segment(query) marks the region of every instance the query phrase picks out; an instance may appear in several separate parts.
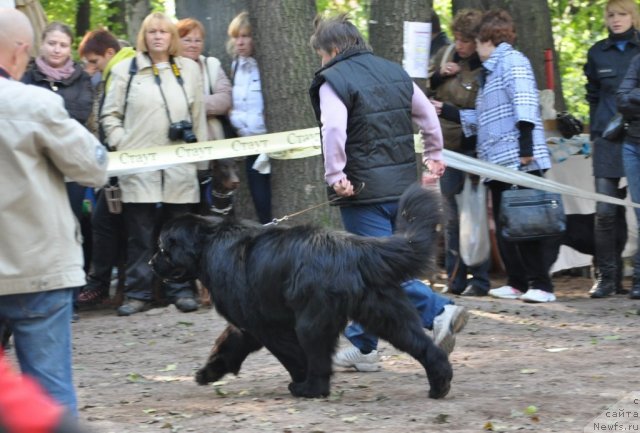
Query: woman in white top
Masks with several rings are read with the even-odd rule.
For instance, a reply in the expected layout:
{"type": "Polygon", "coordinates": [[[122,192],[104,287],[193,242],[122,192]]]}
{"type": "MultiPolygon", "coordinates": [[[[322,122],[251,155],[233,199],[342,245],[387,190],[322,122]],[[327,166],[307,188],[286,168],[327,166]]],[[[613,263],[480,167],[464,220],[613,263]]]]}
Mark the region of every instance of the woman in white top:
{"type": "MultiPolygon", "coordinates": [[[[233,75],[232,73],[233,88],[232,93],[233,107],[230,113],[230,121],[240,136],[247,136],[263,134],[267,132],[264,121],[264,107],[259,68],[253,54],[252,30],[247,12],[242,12],[232,20],[228,28],[229,42],[236,57],[232,65],[233,75]]],[[[270,165],[266,154],[247,156],[246,160],[247,180],[258,219],[263,224],[272,221],[271,205],[270,165]]]]}

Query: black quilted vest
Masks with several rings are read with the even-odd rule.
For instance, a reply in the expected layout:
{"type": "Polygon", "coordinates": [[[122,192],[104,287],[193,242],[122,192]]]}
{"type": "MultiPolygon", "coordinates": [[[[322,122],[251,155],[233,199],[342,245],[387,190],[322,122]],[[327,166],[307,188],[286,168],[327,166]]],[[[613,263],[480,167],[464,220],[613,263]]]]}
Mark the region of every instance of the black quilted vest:
{"type": "MultiPolygon", "coordinates": [[[[357,196],[337,201],[336,205],[368,204],[395,201],[409,185],[417,180],[417,171],[411,113],[413,82],[400,65],[376,56],[367,50],[350,50],[338,55],[317,72],[310,88],[310,95],[316,118],[320,121],[319,87],[327,81],[348,109],[346,150],[347,160],[345,171],[349,179],[355,187],[364,182],[365,186],[357,196]]],[[[328,188],[329,195],[332,199],[335,195],[332,188],[328,188]]]]}

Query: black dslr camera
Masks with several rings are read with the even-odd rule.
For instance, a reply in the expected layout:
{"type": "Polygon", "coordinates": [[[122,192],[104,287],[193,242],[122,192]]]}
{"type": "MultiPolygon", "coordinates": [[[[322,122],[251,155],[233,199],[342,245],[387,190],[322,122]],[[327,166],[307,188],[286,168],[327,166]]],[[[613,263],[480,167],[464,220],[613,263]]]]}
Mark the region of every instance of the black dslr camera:
{"type": "Polygon", "coordinates": [[[184,120],[183,121],[177,122],[170,124],[169,133],[168,135],[171,140],[183,140],[187,143],[194,143],[198,141],[196,136],[193,131],[193,127],[192,123],[184,120]]]}

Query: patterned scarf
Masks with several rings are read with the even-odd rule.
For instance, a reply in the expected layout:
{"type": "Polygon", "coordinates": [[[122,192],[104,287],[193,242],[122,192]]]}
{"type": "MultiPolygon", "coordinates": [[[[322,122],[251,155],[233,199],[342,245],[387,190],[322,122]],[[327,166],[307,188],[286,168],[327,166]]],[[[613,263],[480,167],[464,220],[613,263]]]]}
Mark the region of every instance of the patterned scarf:
{"type": "Polygon", "coordinates": [[[35,61],[38,69],[51,81],[61,81],[67,79],[74,73],[75,69],[74,64],[72,59],[68,59],[66,63],[62,67],[56,68],[51,66],[41,57],[37,57],[35,61]]]}

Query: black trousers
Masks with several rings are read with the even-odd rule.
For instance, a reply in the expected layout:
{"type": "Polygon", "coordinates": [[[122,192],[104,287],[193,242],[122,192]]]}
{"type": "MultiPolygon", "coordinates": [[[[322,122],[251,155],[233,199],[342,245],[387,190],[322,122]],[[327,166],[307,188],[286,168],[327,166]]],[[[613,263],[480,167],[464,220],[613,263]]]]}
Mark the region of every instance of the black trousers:
{"type": "MultiPolygon", "coordinates": [[[[173,218],[191,211],[194,204],[140,203],[123,203],[123,213],[127,238],[127,266],[125,280],[125,293],[128,298],[149,301],[153,300],[153,289],[158,283],[148,263],[157,248],[157,238],[163,223],[173,218]]],[[[194,296],[194,285],[191,281],[187,283],[171,283],[164,286],[165,295],[172,301],[180,297],[194,296]]]]}
{"type": "Polygon", "coordinates": [[[112,271],[113,267],[124,261],[126,252],[126,235],[124,222],[122,214],[114,214],[109,211],[104,190],[103,188],[97,194],[95,207],[94,207],[91,221],[92,225],[92,255],[90,269],[87,278],[87,287],[94,288],[108,289],[110,285],[112,271]]]}
{"type": "Polygon", "coordinates": [[[550,269],[557,256],[557,241],[552,239],[514,242],[507,241],[501,236],[502,228],[500,222],[500,207],[503,191],[510,189],[512,185],[498,181],[490,181],[488,185],[492,196],[492,206],[496,229],[496,236],[499,249],[507,274],[507,284],[525,293],[529,288],[553,292],[553,287],[550,274],[550,269]]]}

